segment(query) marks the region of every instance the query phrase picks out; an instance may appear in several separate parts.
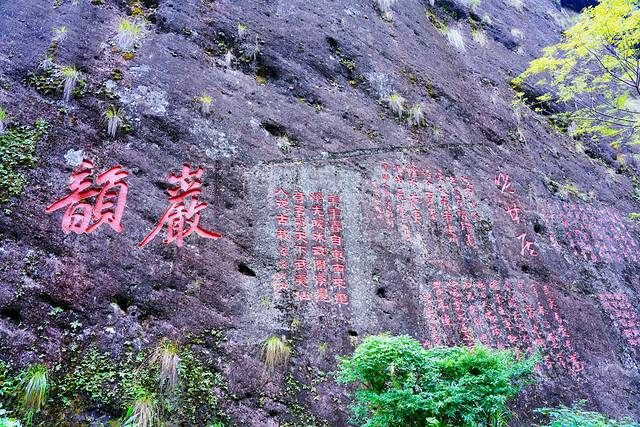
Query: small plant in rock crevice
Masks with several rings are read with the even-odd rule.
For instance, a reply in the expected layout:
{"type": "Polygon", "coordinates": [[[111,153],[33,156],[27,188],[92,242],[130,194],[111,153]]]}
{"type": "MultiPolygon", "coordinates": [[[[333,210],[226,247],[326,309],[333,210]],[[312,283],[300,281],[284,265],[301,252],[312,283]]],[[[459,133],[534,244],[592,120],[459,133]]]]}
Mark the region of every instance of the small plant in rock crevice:
{"type": "Polygon", "coordinates": [[[128,409],[124,421],[124,427],[152,427],[158,424],[159,420],[157,405],[154,396],[141,389],[137,391],[138,396],[128,409]]]}
{"type": "Polygon", "coordinates": [[[405,108],[405,98],[400,95],[401,94],[395,93],[391,93],[386,100],[389,106],[393,113],[398,115],[399,118],[401,118],[404,112],[405,108]]]}
{"type": "Polygon", "coordinates": [[[118,130],[121,126],[123,122],[123,117],[124,115],[121,109],[115,106],[111,106],[105,111],[104,116],[107,123],[107,133],[111,138],[115,137],[118,130]]]}
{"type": "Polygon", "coordinates": [[[61,26],[59,27],[54,27],[52,30],[53,36],[52,41],[58,43],[59,43],[66,39],[68,35],[68,30],[66,26],[61,26]]]}
{"type": "Polygon", "coordinates": [[[233,62],[234,56],[231,50],[227,50],[224,56],[224,61],[225,65],[227,68],[231,68],[233,62]]]}
{"type": "Polygon", "coordinates": [[[391,19],[392,6],[395,4],[396,0],[375,0],[376,4],[384,19],[391,19]]]}
{"type": "Polygon", "coordinates": [[[284,367],[288,361],[291,351],[289,346],[284,339],[277,336],[272,336],[267,338],[262,345],[261,352],[264,363],[267,370],[272,371],[279,367],[284,367]]]}
{"type": "Polygon", "coordinates": [[[256,61],[261,52],[261,46],[260,48],[262,42],[260,38],[256,35],[254,43],[249,43],[243,44],[242,49],[242,57],[245,61],[254,62],[256,61]]]}
{"type": "Polygon", "coordinates": [[[289,153],[293,147],[297,146],[296,145],[295,141],[290,138],[289,136],[285,135],[280,135],[275,138],[278,148],[284,153],[289,153]]]}
{"type": "Polygon", "coordinates": [[[507,4],[518,11],[519,12],[524,12],[525,0],[506,0],[507,4]]]}
{"type": "Polygon", "coordinates": [[[454,48],[460,52],[464,52],[466,51],[464,39],[461,31],[457,28],[448,28],[446,32],[446,36],[448,41],[454,48]]]}
{"type": "Polygon", "coordinates": [[[245,36],[247,29],[248,28],[246,24],[240,23],[238,23],[237,28],[238,37],[241,39],[245,36]]]}
{"type": "Polygon", "coordinates": [[[74,67],[67,66],[65,67],[61,67],[57,72],[59,77],[64,80],[63,97],[64,101],[67,102],[70,100],[72,93],[75,88],[77,83],[80,78],[80,72],[74,67]]]}
{"type": "Polygon", "coordinates": [[[424,104],[420,103],[416,103],[409,109],[407,119],[408,123],[412,126],[419,127],[423,125],[425,121],[424,104]]]}
{"type": "Polygon", "coordinates": [[[115,37],[115,44],[118,49],[124,52],[132,50],[140,38],[144,29],[143,25],[138,22],[126,19],[121,19],[118,24],[117,29],[117,33],[115,37]]]}
{"type": "Polygon", "coordinates": [[[25,415],[24,417],[27,425],[31,425],[33,417],[36,413],[40,412],[46,402],[49,389],[48,370],[43,364],[37,364],[30,367],[26,372],[21,381],[20,387],[21,397],[20,402],[21,408],[25,415]]]}
{"type": "Polygon", "coordinates": [[[488,39],[484,30],[478,28],[472,30],[471,33],[473,40],[481,46],[485,46],[488,42],[488,39]]]}
{"type": "Polygon", "coordinates": [[[205,95],[198,97],[197,100],[200,105],[200,110],[201,112],[204,116],[208,116],[211,112],[212,101],[212,97],[208,95],[205,95]]]}
{"type": "Polygon", "coordinates": [[[0,134],[4,133],[6,129],[8,118],[8,114],[4,108],[0,107],[0,134]]]}
{"type": "Polygon", "coordinates": [[[158,377],[159,389],[163,392],[173,392],[178,386],[178,375],[180,363],[180,359],[177,347],[174,343],[164,340],[153,352],[150,362],[152,364],[160,364],[158,377]]]}

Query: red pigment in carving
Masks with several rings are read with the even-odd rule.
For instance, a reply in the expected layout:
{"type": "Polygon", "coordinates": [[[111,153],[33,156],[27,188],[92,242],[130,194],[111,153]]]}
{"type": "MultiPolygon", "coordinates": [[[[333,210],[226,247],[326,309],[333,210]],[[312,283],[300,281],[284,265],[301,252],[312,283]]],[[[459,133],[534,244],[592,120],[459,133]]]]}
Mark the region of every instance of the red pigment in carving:
{"type": "Polygon", "coordinates": [[[167,190],[170,196],[168,200],[170,204],[154,229],[137,246],[144,247],[167,225],[167,236],[163,242],[168,245],[173,242],[181,248],[184,244],[184,239],[194,232],[202,237],[215,239],[220,238],[221,234],[207,230],[199,226],[200,212],[209,205],[199,200],[201,191],[203,168],[200,167],[192,171],[189,165],[185,163],[180,173],[168,175],[168,183],[173,186],[167,190]]]}
{"type": "Polygon", "coordinates": [[[546,354],[543,362],[549,371],[558,367],[577,374],[584,369],[578,357],[556,303],[552,296],[550,286],[531,283],[526,287],[522,282],[517,283],[517,292],[510,283],[493,280],[486,283],[480,282],[448,280],[446,284],[446,293],[442,281],[434,281],[430,290],[423,293],[424,308],[423,312],[427,323],[428,337],[424,340],[427,346],[446,344],[451,346],[461,342],[470,346],[478,340],[484,344],[498,348],[513,348],[517,355],[525,353],[531,355],[537,348],[546,354]]]}
{"type": "Polygon", "coordinates": [[[476,243],[473,231],[473,221],[480,218],[476,210],[477,204],[473,198],[473,185],[467,176],[446,175],[440,170],[434,172],[411,165],[392,164],[384,162],[378,176],[372,180],[373,198],[373,210],[379,223],[395,229],[401,236],[403,241],[409,242],[417,235],[430,235],[434,239],[441,239],[440,233],[435,230],[441,230],[446,242],[458,246],[476,247],[476,243]]]}
{"type": "Polygon", "coordinates": [[[121,221],[125,207],[128,188],[128,184],[123,181],[128,176],[128,172],[124,171],[121,166],[116,166],[99,175],[94,182],[90,177],[93,173],[94,163],[88,160],[83,160],[81,164],[71,175],[69,187],[72,193],[52,204],[45,209],[45,213],[51,213],[66,206],[62,221],[62,228],[65,234],[72,232],[79,234],[92,232],[105,222],[116,232],[122,232],[121,221]],[[87,200],[96,197],[93,204],[87,200]]]}
{"type": "Polygon", "coordinates": [[[280,188],[274,195],[274,199],[276,211],[273,218],[276,226],[275,235],[279,245],[278,271],[274,276],[274,292],[277,298],[282,290],[289,289],[287,274],[292,270],[291,274],[293,289],[296,301],[301,302],[315,301],[319,304],[333,303],[339,305],[347,305],[349,301],[345,279],[345,258],[342,235],[343,227],[339,196],[335,194],[324,195],[322,191],[313,192],[308,195],[301,191],[288,192],[280,188]],[[295,255],[290,264],[289,254],[295,255]]]}
{"type": "Polygon", "coordinates": [[[609,317],[616,325],[630,346],[639,351],[640,351],[640,316],[637,310],[634,309],[627,295],[620,293],[600,293],[598,297],[603,308],[609,317]]]}

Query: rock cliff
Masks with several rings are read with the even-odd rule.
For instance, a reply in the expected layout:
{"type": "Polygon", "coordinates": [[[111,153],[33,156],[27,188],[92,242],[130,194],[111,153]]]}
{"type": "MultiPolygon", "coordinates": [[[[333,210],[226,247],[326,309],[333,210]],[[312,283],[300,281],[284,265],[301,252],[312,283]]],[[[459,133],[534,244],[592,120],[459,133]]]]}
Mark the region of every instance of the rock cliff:
{"type": "MultiPolygon", "coordinates": [[[[400,0],[385,14],[374,1],[120,0],[28,0],[0,2],[0,103],[10,115],[8,123],[25,150],[18,160],[2,164],[3,209],[0,215],[0,356],[16,370],[43,361],[57,379],[79,371],[87,362],[135,366],[131,358],[167,338],[183,348],[217,379],[204,387],[216,400],[180,425],[203,425],[216,418],[233,425],[347,425],[349,392],[331,379],[338,355],[350,353],[363,336],[385,332],[412,335],[428,346],[482,342],[528,354],[538,347],[544,355],[539,382],[529,387],[513,405],[517,415],[512,425],[532,425],[536,407],[587,399],[591,407],[617,416],[640,417],[640,232],[626,215],[639,209],[633,161],[617,164],[614,152],[600,146],[580,145],[524,105],[515,102],[510,83],[545,46],[557,41],[572,12],[551,1],[482,0],[478,2],[400,0]],[[283,336],[293,349],[286,368],[266,372],[259,352],[265,338],[283,336]],[[142,30],[126,53],[116,45],[120,20],[139,21],[142,30]],[[105,112],[112,105],[122,122],[114,137],[108,136],[105,112]],[[65,66],[77,70],[69,100],[64,102],[65,66]],[[91,180],[107,193],[83,189],[82,181],[91,180]]],[[[41,425],[95,425],[123,415],[118,396],[105,403],[61,381],[41,425]]]]}

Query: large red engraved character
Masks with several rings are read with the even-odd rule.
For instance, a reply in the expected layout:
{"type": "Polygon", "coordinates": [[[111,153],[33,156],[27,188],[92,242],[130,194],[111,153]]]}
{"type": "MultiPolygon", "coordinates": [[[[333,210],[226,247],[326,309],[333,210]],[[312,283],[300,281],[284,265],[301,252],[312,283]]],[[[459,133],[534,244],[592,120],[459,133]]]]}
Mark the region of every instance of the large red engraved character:
{"type": "Polygon", "coordinates": [[[62,228],[65,234],[73,231],[77,234],[90,233],[105,222],[116,232],[122,232],[121,222],[126,202],[128,184],[123,181],[129,174],[120,167],[116,166],[99,175],[95,181],[89,177],[93,174],[94,164],[88,160],[83,160],[80,166],[71,174],[69,188],[72,192],[67,196],[52,204],[45,209],[45,213],[51,213],[66,206],[62,221],[62,228]],[[91,204],[88,199],[96,196],[95,204],[91,204]]]}
{"type": "Polygon", "coordinates": [[[200,212],[207,207],[207,203],[199,201],[201,189],[203,168],[200,167],[194,171],[185,163],[180,174],[169,174],[168,181],[174,188],[168,188],[170,206],[166,210],[157,225],[138,246],[143,247],[149,243],[162,229],[165,224],[167,225],[167,237],[163,242],[167,244],[174,242],[181,248],[184,244],[184,238],[195,232],[202,237],[215,239],[220,238],[221,234],[203,229],[199,226],[200,212]]]}

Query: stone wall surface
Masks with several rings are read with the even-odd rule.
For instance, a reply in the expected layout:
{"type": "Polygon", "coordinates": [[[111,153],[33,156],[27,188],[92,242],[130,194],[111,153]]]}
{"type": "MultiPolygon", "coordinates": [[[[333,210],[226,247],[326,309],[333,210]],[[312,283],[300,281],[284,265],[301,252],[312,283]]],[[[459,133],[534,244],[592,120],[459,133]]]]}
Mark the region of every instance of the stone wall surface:
{"type": "Polygon", "coordinates": [[[467,344],[478,340],[495,347],[512,347],[524,355],[543,347],[542,381],[526,389],[516,403],[514,425],[532,425],[533,408],[587,399],[591,407],[618,416],[640,417],[640,232],[626,215],[640,209],[628,171],[638,167],[631,161],[625,169],[614,162],[614,153],[601,146],[576,147],[575,142],[526,107],[514,104],[510,82],[545,46],[559,39],[563,23],[572,13],[552,1],[526,2],[521,10],[504,1],[484,0],[475,8],[452,1],[398,1],[390,19],[382,19],[373,1],[144,0],[140,3],[120,1],[25,0],[0,2],[0,102],[11,115],[11,125],[32,125],[40,117],[51,123],[50,133],[37,144],[35,168],[23,170],[29,182],[0,212],[0,356],[20,368],[42,360],[51,365],[65,365],[72,345],[76,352],[95,346],[117,358],[128,345],[141,350],[167,338],[186,345],[189,337],[207,330],[222,330],[226,339],[219,345],[200,344],[229,384],[229,396],[221,396],[222,409],[236,425],[308,424],[290,406],[298,403],[317,424],[347,425],[348,390],[319,373],[335,370],[335,356],[349,354],[364,336],[380,333],[409,334],[429,346],[467,344]],[[63,209],[47,214],[44,208],[69,194],[69,178],[84,158],[93,162],[96,175],[118,165],[127,172],[128,193],[120,233],[105,223],[90,233],[62,232],[63,209]],[[167,175],[181,172],[183,163],[203,168],[200,227],[223,235],[213,240],[195,233],[185,238],[184,247],[166,243],[167,226],[144,248],[138,247],[169,207],[167,175]],[[38,88],[29,74],[42,75],[41,62],[53,49],[56,65],[75,65],[86,85],[67,102],[38,88]],[[304,387],[292,394],[283,393],[285,372],[265,376],[258,351],[266,336],[285,335],[295,347],[286,371],[304,387]],[[149,21],[134,54],[126,58],[111,46],[119,19],[135,11],[149,21]],[[381,99],[393,92],[401,93],[409,104],[424,103],[426,126],[414,127],[393,113],[381,99]],[[113,139],[106,134],[103,113],[110,104],[122,108],[128,126],[113,139]],[[463,51],[450,44],[433,22],[459,28],[466,43],[463,51]],[[196,99],[206,93],[213,98],[211,115],[202,115],[196,99]],[[66,26],[69,34],[52,49],[51,27],[66,26]],[[484,29],[486,44],[475,42],[471,33],[478,25],[484,29]],[[235,55],[230,64],[224,62],[227,49],[235,55]],[[246,33],[238,35],[237,23],[246,24],[246,33]],[[57,306],[64,310],[59,316],[48,315],[57,306]]]}

